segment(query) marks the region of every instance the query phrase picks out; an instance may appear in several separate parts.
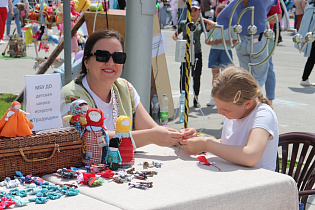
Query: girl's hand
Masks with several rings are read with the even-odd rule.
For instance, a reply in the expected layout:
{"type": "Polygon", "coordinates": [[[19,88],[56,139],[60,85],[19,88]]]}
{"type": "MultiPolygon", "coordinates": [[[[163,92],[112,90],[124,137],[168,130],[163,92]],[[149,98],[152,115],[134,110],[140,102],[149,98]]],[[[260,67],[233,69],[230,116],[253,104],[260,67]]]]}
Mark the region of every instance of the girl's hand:
{"type": "Polygon", "coordinates": [[[203,137],[193,137],[195,138],[185,139],[181,140],[180,142],[183,146],[187,153],[191,155],[197,155],[203,152],[207,152],[205,148],[206,148],[207,144],[207,139],[203,137]]]}
{"type": "Polygon", "coordinates": [[[188,128],[186,129],[182,129],[181,128],[180,133],[182,133],[182,139],[187,139],[195,137],[197,137],[197,132],[195,128],[188,128]]]}

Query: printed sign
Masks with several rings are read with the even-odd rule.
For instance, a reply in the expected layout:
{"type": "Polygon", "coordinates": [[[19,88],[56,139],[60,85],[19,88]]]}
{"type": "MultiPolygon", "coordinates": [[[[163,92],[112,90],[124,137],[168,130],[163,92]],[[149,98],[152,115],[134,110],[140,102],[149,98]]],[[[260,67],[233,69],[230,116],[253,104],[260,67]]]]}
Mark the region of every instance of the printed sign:
{"type": "Polygon", "coordinates": [[[165,35],[163,33],[153,37],[152,50],[152,58],[156,57],[161,54],[166,53],[167,50],[166,45],[165,35]]]}
{"type": "Polygon", "coordinates": [[[62,122],[60,110],[60,94],[61,80],[59,74],[42,74],[40,75],[26,75],[26,112],[31,113],[28,117],[34,126],[33,131],[36,131],[61,127],[62,127],[62,122]]]}

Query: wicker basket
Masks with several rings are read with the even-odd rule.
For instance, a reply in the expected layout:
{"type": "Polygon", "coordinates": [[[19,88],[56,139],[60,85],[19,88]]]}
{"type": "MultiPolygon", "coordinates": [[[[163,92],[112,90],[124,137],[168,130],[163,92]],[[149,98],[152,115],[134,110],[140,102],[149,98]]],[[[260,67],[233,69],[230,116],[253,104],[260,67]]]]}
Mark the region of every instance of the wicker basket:
{"type": "Polygon", "coordinates": [[[72,128],[71,129],[53,130],[44,133],[40,133],[24,137],[6,138],[0,138],[0,180],[2,180],[6,177],[14,178],[16,174],[15,171],[21,171],[23,175],[31,174],[34,176],[39,176],[55,172],[58,169],[62,168],[79,167],[82,162],[82,142],[79,133],[76,129],[72,128]]]}

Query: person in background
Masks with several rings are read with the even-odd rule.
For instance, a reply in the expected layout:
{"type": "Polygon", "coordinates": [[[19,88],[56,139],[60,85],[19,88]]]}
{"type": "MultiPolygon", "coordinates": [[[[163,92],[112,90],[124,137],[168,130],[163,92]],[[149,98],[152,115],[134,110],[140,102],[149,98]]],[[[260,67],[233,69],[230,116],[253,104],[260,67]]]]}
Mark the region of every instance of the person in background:
{"type": "Polygon", "coordinates": [[[187,13],[186,0],[178,0],[178,22],[179,24],[182,20],[186,20],[187,16],[187,13]]]}
{"type": "MultiPolygon", "coordinates": [[[[228,66],[228,65],[232,64],[227,54],[226,53],[223,43],[221,31],[220,29],[212,29],[215,30],[211,38],[211,41],[207,42],[206,40],[206,44],[211,45],[211,49],[209,55],[208,64],[208,68],[212,68],[212,83],[213,85],[214,81],[219,74],[221,69],[228,66]]],[[[230,57],[233,59],[231,48],[231,42],[230,44],[228,29],[224,29],[224,41],[226,42],[226,46],[230,57]]],[[[228,5],[224,4],[221,4],[216,7],[215,16],[216,18],[222,10],[228,5]]],[[[231,33],[231,37],[234,45],[237,41],[237,37],[234,31],[232,29],[231,33]]],[[[215,103],[212,97],[210,95],[210,101],[205,105],[209,106],[213,106],[216,104],[215,103]]],[[[208,37],[211,32],[212,31],[209,31],[207,37],[208,37]]]]}
{"type": "Polygon", "coordinates": [[[164,0],[164,5],[166,8],[166,13],[168,17],[168,20],[166,20],[166,25],[171,24],[173,18],[172,15],[172,10],[170,2],[170,0],[166,0],[165,2],[164,0]]]}
{"type": "Polygon", "coordinates": [[[0,3],[0,44],[4,44],[5,42],[3,41],[5,28],[5,25],[8,14],[8,5],[9,7],[11,12],[10,15],[13,16],[14,16],[12,3],[11,0],[1,0],[0,3]]]}
{"type": "Polygon", "coordinates": [[[159,5],[158,8],[158,14],[160,26],[163,29],[165,27],[166,23],[166,18],[167,14],[166,13],[166,8],[168,7],[164,6],[164,0],[158,0],[159,5]]]}
{"type": "MultiPolygon", "coordinates": [[[[279,30],[277,31],[276,25],[274,25],[273,30],[275,34],[278,33],[278,42],[277,44],[281,42],[282,42],[281,29],[282,31],[281,26],[282,28],[281,24],[281,20],[283,17],[285,13],[284,14],[284,10],[286,10],[286,8],[281,5],[283,4],[280,4],[280,5],[282,12],[281,18],[279,19],[278,28],[279,30]]],[[[286,0],[284,0],[284,3],[286,3],[286,0]]]]}
{"type": "Polygon", "coordinates": [[[296,23],[295,26],[297,31],[299,30],[301,22],[302,19],[304,14],[305,6],[307,3],[307,1],[305,0],[294,0],[295,10],[296,23]]]}
{"type": "MultiPolygon", "coordinates": [[[[201,34],[203,31],[201,24],[198,23],[196,26],[196,29],[193,33],[193,39],[195,39],[191,42],[191,46],[195,48],[194,49],[195,55],[194,68],[191,72],[193,79],[194,98],[193,103],[194,103],[194,107],[198,108],[200,106],[198,102],[198,98],[200,90],[200,81],[202,70],[202,55],[200,39],[201,34]]],[[[186,40],[188,39],[188,35],[186,33],[186,28],[187,20],[184,20],[179,23],[178,27],[177,32],[174,33],[172,37],[174,41],[178,40],[178,35],[182,33],[183,33],[183,39],[186,40]]],[[[192,9],[191,14],[191,21],[193,22],[197,20],[201,11],[200,8],[198,1],[193,1],[191,5],[192,9]]],[[[185,88],[185,84],[184,80],[185,76],[185,63],[181,63],[180,72],[180,92],[181,92],[186,89],[185,88]]],[[[204,22],[206,25],[206,29],[208,30],[212,29],[215,25],[213,21],[203,18],[204,22]]]]}
{"type": "MultiPolygon", "coordinates": [[[[272,105],[272,100],[276,99],[275,98],[275,94],[276,78],[274,67],[272,59],[272,55],[267,62],[269,62],[267,77],[265,84],[266,97],[270,102],[272,105]]],[[[282,16],[282,12],[280,4],[280,2],[279,0],[277,6],[272,6],[270,9],[268,15],[267,13],[267,17],[269,17],[275,14],[279,15],[278,16],[278,20],[281,20],[282,16]]],[[[275,43],[274,40],[273,36],[269,41],[268,46],[268,54],[270,54],[273,47],[275,43]]],[[[270,23],[270,28],[272,29],[274,26],[274,24],[278,24],[276,21],[276,19],[272,19],[269,23],[270,23]]]]}
{"type": "Polygon", "coordinates": [[[124,79],[120,78],[124,64],[127,58],[124,49],[124,42],[121,36],[118,32],[111,30],[101,30],[95,32],[89,36],[84,49],[84,53],[82,63],[81,75],[62,88],[61,95],[64,100],[61,105],[61,109],[62,115],[68,114],[70,110],[71,101],[69,101],[72,97],[79,98],[86,101],[90,108],[96,108],[102,110],[107,119],[103,122],[108,131],[109,139],[114,137],[117,119],[121,114],[130,118],[133,130],[131,133],[138,148],[150,144],[155,144],[161,146],[169,146],[177,144],[180,139],[197,136],[196,130],[192,128],[181,132],[173,129],[157,125],[142,105],[140,98],[135,88],[129,82],[124,79]]]}
{"type": "Polygon", "coordinates": [[[251,74],[247,71],[238,67],[229,67],[222,71],[214,83],[212,90],[212,96],[216,103],[218,109],[218,113],[224,116],[221,139],[213,139],[206,137],[196,137],[180,141],[186,151],[192,155],[196,155],[202,152],[209,152],[226,160],[234,163],[246,166],[253,166],[266,169],[273,171],[276,169],[276,162],[279,137],[278,122],[277,117],[268,100],[263,96],[257,83],[251,74]]]}
{"type": "Polygon", "coordinates": [[[118,0],[119,8],[120,10],[124,10],[126,6],[126,0],[118,0]]]}
{"type": "MultiPolygon", "coordinates": [[[[233,15],[232,20],[232,26],[236,24],[239,16],[244,9],[248,7],[254,7],[254,24],[257,28],[256,32],[253,36],[253,44],[251,41],[251,35],[248,31],[248,27],[251,26],[251,21],[252,19],[251,12],[245,12],[240,20],[239,24],[241,25],[243,30],[239,33],[240,37],[241,43],[235,47],[237,55],[239,60],[240,66],[244,69],[249,70],[249,63],[260,63],[262,64],[255,66],[251,66],[251,73],[256,80],[260,87],[261,87],[265,84],[267,77],[269,63],[267,62],[262,63],[262,61],[264,61],[268,54],[267,50],[265,50],[259,54],[254,54],[261,51],[264,47],[266,45],[267,39],[263,34],[265,30],[266,26],[267,13],[269,12],[271,6],[276,6],[279,0],[268,0],[264,1],[258,0],[244,0],[238,4],[233,15]],[[251,52],[251,44],[252,44],[253,48],[253,55],[251,52]]],[[[223,25],[224,29],[228,28],[230,19],[231,13],[234,7],[238,1],[231,1],[227,6],[218,16],[217,21],[219,25],[223,25]]]]}
{"type": "Polygon", "coordinates": [[[211,19],[213,18],[213,14],[212,3],[211,4],[212,0],[201,0],[200,6],[201,8],[202,16],[207,19],[211,19]]]}
{"type": "MultiPolygon", "coordinates": [[[[315,86],[315,83],[313,83],[309,82],[309,77],[311,73],[315,63],[315,41],[311,42],[313,43],[308,43],[304,49],[303,48],[304,56],[304,57],[308,57],[308,58],[305,65],[302,77],[302,82],[301,80],[300,85],[305,86],[315,86]]],[[[311,32],[313,32],[315,28],[315,0],[313,0],[308,4],[306,5],[305,10],[298,33],[302,35],[304,37],[306,33],[311,32]]],[[[301,47],[305,43],[300,43],[302,44],[301,47]]]]}
{"type": "MultiPolygon", "coordinates": [[[[14,16],[8,15],[7,19],[6,20],[6,34],[4,38],[5,39],[9,39],[10,32],[12,19],[14,18],[16,26],[17,34],[21,36],[22,36],[21,25],[21,23],[19,19],[19,15],[17,7],[16,8],[15,4],[20,2],[20,0],[12,0],[12,3],[14,16]]],[[[11,13],[11,9],[9,7],[9,13],[11,13]]]]}

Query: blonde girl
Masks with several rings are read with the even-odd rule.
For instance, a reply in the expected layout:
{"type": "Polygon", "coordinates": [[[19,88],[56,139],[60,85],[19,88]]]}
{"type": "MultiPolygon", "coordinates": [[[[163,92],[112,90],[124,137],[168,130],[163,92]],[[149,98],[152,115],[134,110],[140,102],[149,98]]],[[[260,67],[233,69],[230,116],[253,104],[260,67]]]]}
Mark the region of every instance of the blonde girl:
{"type": "Polygon", "coordinates": [[[221,139],[217,140],[205,137],[196,137],[180,141],[187,153],[195,155],[204,152],[209,152],[231,162],[246,166],[253,166],[270,170],[275,170],[276,164],[276,159],[279,137],[277,116],[270,105],[270,103],[261,93],[258,85],[252,75],[244,69],[237,67],[228,67],[220,74],[213,84],[212,95],[218,109],[218,113],[224,115],[224,123],[222,131],[221,139]]]}

